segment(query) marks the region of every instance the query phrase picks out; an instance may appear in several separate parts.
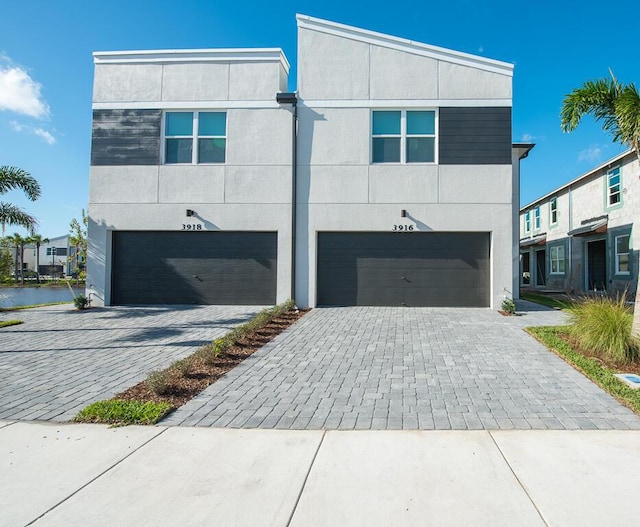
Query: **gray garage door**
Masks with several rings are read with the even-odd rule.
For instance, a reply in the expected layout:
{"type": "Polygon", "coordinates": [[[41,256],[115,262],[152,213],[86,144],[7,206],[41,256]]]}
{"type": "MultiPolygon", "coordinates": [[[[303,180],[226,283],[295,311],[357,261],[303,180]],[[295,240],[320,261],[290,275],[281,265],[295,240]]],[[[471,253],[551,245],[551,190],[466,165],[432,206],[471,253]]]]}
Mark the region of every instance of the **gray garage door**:
{"type": "Polygon", "coordinates": [[[121,305],[142,304],[191,304],[264,305],[275,304],[276,297],[277,232],[144,232],[120,231],[113,233],[112,303],[121,305]]]}
{"type": "Polygon", "coordinates": [[[324,232],[318,234],[317,287],[319,305],[421,306],[454,307],[489,307],[490,233],[336,233],[324,232]]]}

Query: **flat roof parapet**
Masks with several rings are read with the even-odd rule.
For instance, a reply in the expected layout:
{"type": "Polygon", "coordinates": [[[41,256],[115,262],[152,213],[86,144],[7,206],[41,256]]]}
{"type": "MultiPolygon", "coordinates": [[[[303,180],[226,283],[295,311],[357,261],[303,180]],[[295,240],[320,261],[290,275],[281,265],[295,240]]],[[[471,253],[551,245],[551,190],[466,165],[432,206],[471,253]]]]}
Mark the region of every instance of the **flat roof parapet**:
{"type": "Polygon", "coordinates": [[[125,51],[101,51],[93,53],[94,64],[133,64],[156,63],[164,64],[169,63],[217,63],[240,62],[279,62],[288,74],[290,65],[281,48],[228,48],[226,49],[196,49],[174,50],[147,50],[125,51]]]}

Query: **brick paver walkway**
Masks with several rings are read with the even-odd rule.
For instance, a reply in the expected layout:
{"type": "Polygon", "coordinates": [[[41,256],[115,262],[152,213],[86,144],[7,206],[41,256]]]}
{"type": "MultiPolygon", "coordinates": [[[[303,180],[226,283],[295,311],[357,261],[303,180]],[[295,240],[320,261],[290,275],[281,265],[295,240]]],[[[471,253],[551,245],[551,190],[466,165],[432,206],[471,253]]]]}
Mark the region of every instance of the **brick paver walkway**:
{"type": "Polygon", "coordinates": [[[324,429],[640,429],[640,419],[523,331],[524,326],[561,324],[565,320],[563,313],[523,302],[518,305],[527,311],[520,317],[504,317],[487,309],[449,309],[358,307],[316,309],[201,394],[164,420],[163,424],[250,428],[324,429]]]}
{"type": "Polygon", "coordinates": [[[87,404],[100,399],[108,398],[144,379],[150,371],[166,367],[174,361],[191,353],[199,346],[220,336],[236,325],[246,321],[261,308],[245,306],[190,306],[114,307],[76,311],[69,304],[14,312],[0,313],[0,320],[17,319],[23,320],[24,324],[0,329],[0,419],[50,420],[65,421],[70,419],[87,404]]]}

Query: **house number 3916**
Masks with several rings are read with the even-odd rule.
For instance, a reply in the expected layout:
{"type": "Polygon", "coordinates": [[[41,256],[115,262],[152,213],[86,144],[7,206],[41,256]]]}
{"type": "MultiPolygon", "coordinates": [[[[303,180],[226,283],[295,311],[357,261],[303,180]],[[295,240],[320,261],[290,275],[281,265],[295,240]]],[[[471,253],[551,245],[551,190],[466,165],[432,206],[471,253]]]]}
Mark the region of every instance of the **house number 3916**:
{"type": "Polygon", "coordinates": [[[202,230],[202,224],[182,224],[182,230],[202,230]]]}
{"type": "Polygon", "coordinates": [[[396,225],[393,225],[393,231],[398,231],[396,232],[403,231],[412,231],[416,228],[415,227],[414,225],[407,225],[400,224],[396,225]]]}

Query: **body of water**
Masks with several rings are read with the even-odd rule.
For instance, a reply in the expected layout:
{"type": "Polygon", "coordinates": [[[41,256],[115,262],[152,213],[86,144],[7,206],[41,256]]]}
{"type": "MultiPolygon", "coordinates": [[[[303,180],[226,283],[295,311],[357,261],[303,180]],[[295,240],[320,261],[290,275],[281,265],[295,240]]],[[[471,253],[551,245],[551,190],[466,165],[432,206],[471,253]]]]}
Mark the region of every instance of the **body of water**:
{"type": "MultiPolygon", "coordinates": [[[[62,302],[71,302],[73,298],[67,285],[58,287],[30,287],[20,288],[4,287],[0,288],[0,307],[12,307],[47,303],[62,302]]],[[[84,294],[84,288],[73,288],[75,294],[84,294]]]]}

